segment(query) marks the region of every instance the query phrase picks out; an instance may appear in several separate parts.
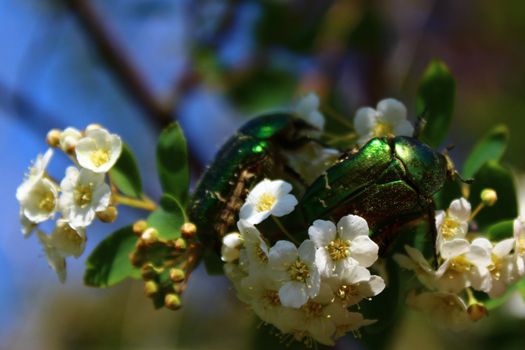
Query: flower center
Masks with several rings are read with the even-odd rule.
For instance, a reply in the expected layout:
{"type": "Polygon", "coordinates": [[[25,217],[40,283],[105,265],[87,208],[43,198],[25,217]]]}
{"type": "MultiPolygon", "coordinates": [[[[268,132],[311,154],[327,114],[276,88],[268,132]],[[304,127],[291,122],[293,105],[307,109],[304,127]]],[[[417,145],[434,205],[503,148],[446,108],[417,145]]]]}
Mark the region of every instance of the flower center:
{"type": "Polygon", "coordinates": [[[305,280],[308,279],[310,275],[308,266],[303,262],[299,260],[296,260],[295,262],[291,264],[288,270],[289,275],[291,279],[291,280],[301,282],[307,281],[305,280]]]}
{"type": "Polygon", "coordinates": [[[261,247],[260,245],[257,245],[255,249],[255,253],[258,259],[263,263],[267,263],[268,261],[268,257],[264,251],[261,247]]]}
{"type": "Polygon", "coordinates": [[[392,125],[389,123],[380,119],[377,119],[376,123],[373,129],[373,133],[374,137],[378,137],[392,135],[394,134],[393,131],[392,125]]]}
{"type": "Polygon", "coordinates": [[[337,290],[336,295],[343,301],[349,303],[351,300],[359,295],[359,293],[358,289],[356,285],[341,285],[339,289],[337,290]]]}
{"type": "Polygon", "coordinates": [[[490,266],[488,267],[490,272],[491,272],[492,276],[495,280],[499,280],[501,277],[501,271],[503,267],[503,263],[501,258],[500,258],[494,254],[492,254],[492,262],[490,266]]]}
{"type": "Polygon", "coordinates": [[[269,211],[272,208],[276,201],[276,197],[270,194],[266,193],[263,193],[259,198],[259,200],[256,207],[259,212],[265,211],[269,211]]]}
{"type": "Polygon", "coordinates": [[[278,306],[282,303],[280,303],[280,299],[277,291],[269,290],[265,290],[262,297],[263,301],[269,306],[278,306]]]}
{"type": "Polygon", "coordinates": [[[321,317],[323,314],[323,305],[319,303],[310,300],[302,307],[308,317],[321,317]]]}
{"type": "Polygon", "coordinates": [[[97,167],[101,166],[109,161],[109,151],[105,149],[97,149],[97,150],[91,153],[90,158],[93,164],[97,167]]]}
{"type": "Polygon", "coordinates": [[[441,227],[441,232],[443,237],[448,240],[454,238],[460,234],[460,229],[461,227],[460,222],[452,218],[448,217],[448,215],[447,215],[444,220],[441,227]]]}
{"type": "Polygon", "coordinates": [[[462,255],[452,259],[450,266],[451,269],[457,272],[466,272],[470,270],[471,266],[471,262],[462,255]]]}
{"type": "Polygon", "coordinates": [[[83,185],[78,185],[75,187],[74,194],[74,200],[77,205],[82,208],[86,206],[91,203],[92,199],[93,191],[93,184],[89,183],[91,184],[83,185]]]}
{"type": "Polygon", "coordinates": [[[328,252],[328,253],[333,261],[339,261],[344,259],[348,257],[349,255],[349,249],[350,245],[348,241],[343,240],[339,238],[338,238],[333,241],[332,240],[326,248],[328,252]]]}
{"type": "Polygon", "coordinates": [[[43,210],[47,212],[50,212],[54,210],[56,204],[56,200],[54,195],[53,192],[49,191],[45,191],[42,195],[38,205],[39,209],[43,210]]]}

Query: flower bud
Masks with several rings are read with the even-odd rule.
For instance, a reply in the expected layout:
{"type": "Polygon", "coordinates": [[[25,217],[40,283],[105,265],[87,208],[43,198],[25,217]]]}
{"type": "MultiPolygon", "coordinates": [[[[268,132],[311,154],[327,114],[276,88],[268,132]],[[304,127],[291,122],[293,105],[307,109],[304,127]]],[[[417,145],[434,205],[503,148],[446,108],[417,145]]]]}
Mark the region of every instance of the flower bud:
{"type": "Polygon", "coordinates": [[[190,222],[186,222],[188,223],[184,223],[181,228],[181,233],[182,237],[186,239],[190,239],[194,237],[197,231],[197,229],[196,225],[190,222]]]}
{"type": "Polygon", "coordinates": [[[97,212],[97,216],[102,222],[107,223],[111,223],[115,221],[118,215],[118,211],[116,207],[110,205],[107,209],[101,212],[97,212]]]}
{"type": "Polygon", "coordinates": [[[133,232],[138,235],[141,235],[148,227],[148,225],[146,221],[144,220],[137,220],[133,225],[133,232]]]}
{"type": "Polygon", "coordinates": [[[242,237],[239,233],[235,232],[234,233],[230,233],[223,237],[223,244],[221,248],[221,259],[225,262],[232,262],[238,259],[240,255],[240,249],[243,245],[243,241],[242,237]]]}
{"type": "Polygon", "coordinates": [[[46,142],[47,142],[49,146],[54,148],[58,146],[60,142],[61,132],[61,130],[57,129],[53,129],[49,131],[46,137],[46,142]]]}
{"type": "Polygon", "coordinates": [[[494,205],[496,203],[497,199],[497,192],[491,188],[487,188],[482,191],[480,196],[483,203],[485,205],[489,207],[494,205]]]}
{"type": "Polygon", "coordinates": [[[164,304],[165,302],[165,307],[171,310],[177,310],[181,308],[181,302],[180,297],[176,294],[167,294],[165,297],[164,304]]]}
{"type": "Polygon", "coordinates": [[[158,291],[158,286],[156,282],[149,280],[151,281],[147,281],[144,286],[144,292],[147,297],[151,297],[157,293],[158,291]]]}
{"type": "Polygon", "coordinates": [[[187,246],[186,241],[182,238],[178,238],[175,242],[175,246],[176,250],[183,251],[181,250],[186,250],[187,246]]]}
{"type": "Polygon", "coordinates": [[[177,283],[184,281],[185,277],[185,274],[183,270],[182,269],[174,268],[170,270],[170,278],[172,282],[177,283]]]}
{"type": "Polygon", "coordinates": [[[148,228],[142,233],[141,238],[141,239],[147,243],[152,243],[157,241],[158,239],[158,232],[155,228],[151,227],[149,228],[148,228]]]}
{"type": "Polygon", "coordinates": [[[155,270],[154,266],[150,264],[148,264],[141,267],[141,275],[144,280],[147,281],[154,279],[157,275],[157,273],[155,270]]]}
{"type": "Polygon", "coordinates": [[[482,319],[488,315],[488,311],[484,305],[477,303],[473,303],[475,304],[471,304],[468,308],[467,311],[471,320],[474,321],[478,321],[482,319]]]}

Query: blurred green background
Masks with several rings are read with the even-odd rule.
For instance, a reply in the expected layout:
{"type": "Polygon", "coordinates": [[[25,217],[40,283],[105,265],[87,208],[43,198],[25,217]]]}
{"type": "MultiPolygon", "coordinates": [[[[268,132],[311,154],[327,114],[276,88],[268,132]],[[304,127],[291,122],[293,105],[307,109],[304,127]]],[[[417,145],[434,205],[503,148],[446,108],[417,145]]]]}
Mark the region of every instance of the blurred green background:
{"type": "MultiPolygon", "coordinates": [[[[419,77],[432,57],[444,60],[457,79],[457,96],[453,124],[447,144],[456,144],[452,157],[460,164],[475,141],[497,122],[507,124],[511,131],[510,145],[505,160],[519,173],[525,169],[522,135],[525,131],[525,2],[514,0],[502,1],[404,0],[381,1],[353,0],[269,0],[263,1],[214,0],[0,0],[0,97],[1,217],[4,227],[0,236],[0,349],[240,349],[257,348],[254,338],[260,324],[236,298],[230,284],[222,277],[209,277],[200,269],[192,278],[181,312],[155,311],[143,294],[141,282],[128,282],[106,291],[82,287],[83,258],[70,264],[68,282],[61,286],[46,262],[36,239],[24,240],[20,233],[15,192],[31,159],[46,149],[44,137],[49,129],[71,125],[80,128],[97,121],[123,137],[139,157],[147,192],[157,199],[160,191],[155,175],[153,155],[157,134],[170,120],[179,119],[187,135],[192,155],[193,174],[196,178],[226,138],[247,118],[268,109],[290,106],[302,93],[317,91],[324,103],[350,119],[357,107],[376,104],[382,97],[395,97],[406,103],[413,122],[415,118],[415,95],[419,77]]],[[[418,314],[410,314],[401,322],[389,344],[392,349],[525,349],[525,306],[520,298],[512,298],[510,303],[466,333],[451,334],[435,329],[418,314]]],[[[99,224],[90,231],[87,253],[112,229],[141,217],[140,211],[124,211],[112,228],[99,224]]],[[[350,336],[338,343],[336,349],[362,349],[350,336]]],[[[67,160],[58,157],[50,170],[60,178],[67,160]]]]}

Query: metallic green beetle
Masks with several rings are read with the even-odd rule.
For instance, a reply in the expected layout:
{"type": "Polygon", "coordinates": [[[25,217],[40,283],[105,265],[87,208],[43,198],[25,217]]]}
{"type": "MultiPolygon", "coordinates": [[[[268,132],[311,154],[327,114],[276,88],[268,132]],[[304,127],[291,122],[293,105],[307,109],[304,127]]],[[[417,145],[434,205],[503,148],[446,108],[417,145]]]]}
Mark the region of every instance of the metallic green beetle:
{"type": "Polygon", "coordinates": [[[189,218],[198,226],[198,235],[203,242],[215,245],[220,244],[220,238],[233,228],[239,210],[247,194],[247,190],[265,177],[276,178],[282,178],[291,175],[286,167],[286,162],[281,151],[293,149],[312,139],[305,135],[314,128],[303,120],[286,113],[277,113],[252,119],[239,129],[237,133],[228,140],[219,151],[214,161],[202,177],[193,194],[189,206],[189,218]]]}
{"type": "Polygon", "coordinates": [[[431,233],[436,236],[433,195],[441,189],[447,180],[453,176],[454,170],[449,158],[435,151],[415,138],[407,137],[373,138],[356,153],[345,158],[330,168],[309,187],[300,203],[306,222],[310,223],[317,219],[330,218],[336,221],[344,215],[353,214],[365,217],[372,232],[373,238],[380,247],[380,254],[384,255],[396,237],[400,229],[408,224],[425,218],[429,221],[431,233]]]}

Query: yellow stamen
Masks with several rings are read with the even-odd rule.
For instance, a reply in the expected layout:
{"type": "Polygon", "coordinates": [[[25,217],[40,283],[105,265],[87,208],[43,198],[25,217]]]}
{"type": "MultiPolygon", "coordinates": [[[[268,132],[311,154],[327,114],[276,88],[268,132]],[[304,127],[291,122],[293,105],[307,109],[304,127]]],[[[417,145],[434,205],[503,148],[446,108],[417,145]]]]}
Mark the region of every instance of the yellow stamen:
{"type": "Polygon", "coordinates": [[[323,314],[323,305],[319,303],[310,300],[302,307],[308,317],[321,317],[323,314]]]}
{"type": "Polygon", "coordinates": [[[256,206],[257,210],[261,212],[270,210],[272,208],[276,201],[276,197],[270,194],[266,193],[263,193],[259,198],[259,200],[256,206]]]}
{"type": "Polygon", "coordinates": [[[372,131],[372,132],[375,138],[376,137],[389,136],[394,134],[393,129],[391,124],[385,121],[379,120],[377,120],[377,121],[372,131]]]}
{"type": "Polygon", "coordinates": [[[331,259],[336,262],[344,259],[348,257],[350,253],[349,254],[349,249],[350,245],[348,241],[343,240],[339,238],[338,238],[333,241],[330,242],[328,246],[326,246],[326,248],[331,259]]]}
{"type": "Polygon", "coordinates": [[[304,282],[308,279],[310,275],[308,266],[303,262],[299,260],[297,260],[293,263],[292,263],[288,269],[289,277],[290,275],[291,280],[300,282],[304,282]]]}
{"type": "Polygon", "coordinates": [[[77,205],[82,208],[86,206],[91,203],[92,199],[93,191],[93,185],[94,184],[90,183],[86,185],[78,185],[75,187],[74,194],[74,200],[77,205]]]}
{"type": "Polygon", "coordinates": [[[91,153],[90,158],[93,164],[97,167],[107,163],[109,160],[109,151],[105,149],[97,149],[97,150],[91,153]]]}
{"type": "Polygon", "coordinates": [[[54,194],[50,191],[46,191],[41,198],[39,203],[38,205],[39,209],[41,209],[47,212],[49,212],[53,211],[56,205],[56,200],[54,194]]]}
{"type": "Polygon", "coordinates": [[[472,265],[468,259],[467,259],[462,255],[452,259],[450,266],[451,269],[457,272],[465,272],[469,271],[472,265]]]}

